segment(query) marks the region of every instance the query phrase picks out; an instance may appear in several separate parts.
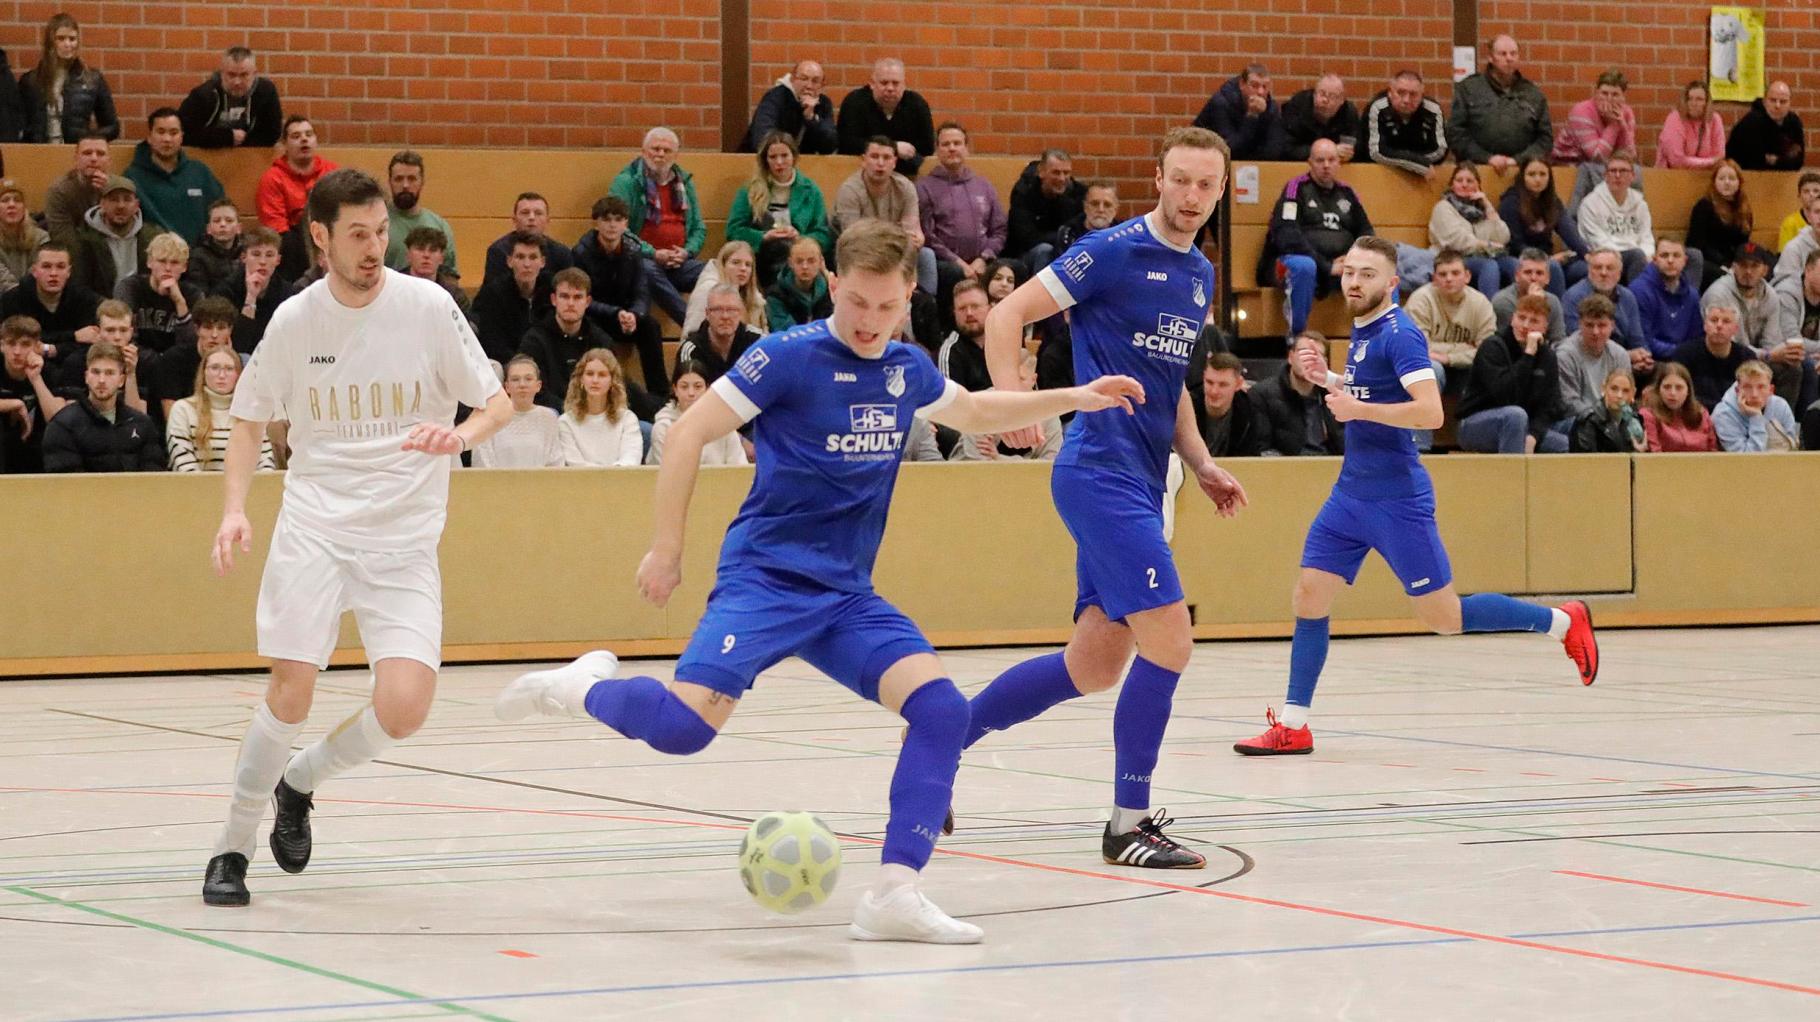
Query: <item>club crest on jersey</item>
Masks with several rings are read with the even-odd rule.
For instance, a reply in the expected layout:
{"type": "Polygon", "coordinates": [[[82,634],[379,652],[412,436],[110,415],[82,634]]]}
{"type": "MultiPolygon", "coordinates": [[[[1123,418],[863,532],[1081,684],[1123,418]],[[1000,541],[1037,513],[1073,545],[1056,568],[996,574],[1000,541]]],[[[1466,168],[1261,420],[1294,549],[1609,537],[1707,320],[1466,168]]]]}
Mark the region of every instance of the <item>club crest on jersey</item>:
{"type": "Polygon", "coordinates": [[[1192,297],[1195,304],[1199,307],[1205,308],[1206,303],[1206,296],[1204,286],[1202,280],[1198,277],[1194,279],[1192,287],[1192,297]]]}
{"type": "Polygon", "coordinates": [[[754,384],[760,382],[763,371],[769,364],[769,357],[762,349],[754,348],[746,353],[735,366],[736,370],[744,377],[754,384]]]}
{"type": "Polygon", "coordinates": [[[885,387],[888,394],[894,398],[903,396],[906,390],[905,373],[905,366],[898,365],[884,367],[885,387]]]}
{"type": "Polygon", "coordinates": [[[1062,265],[1063,272],[1069,277],[1077,282],[1083,280],[1086,273],[1093,263],[1092,256],[1086,252],[1077,252],[1063,260],[1062,265]]]}
{"type": "Polygon", "coordinates": [[[1369,339],[1358,343],[1352,355],[1352,360],[1356,363],[1362,361],[1366,355],[1369,345],[1369,339]]]}

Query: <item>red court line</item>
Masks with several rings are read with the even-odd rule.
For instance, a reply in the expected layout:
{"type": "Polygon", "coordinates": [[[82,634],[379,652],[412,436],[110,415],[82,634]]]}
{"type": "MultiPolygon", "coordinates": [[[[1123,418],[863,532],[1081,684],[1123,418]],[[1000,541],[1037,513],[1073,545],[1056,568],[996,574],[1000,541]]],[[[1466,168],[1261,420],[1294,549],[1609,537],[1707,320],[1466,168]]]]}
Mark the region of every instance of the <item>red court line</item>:
{"type": "MultiPolygon", "coordinates": [[[[1311,905],[1182,884],[1133,875],[1125,875],[1047,864],[983,853],[937,848],[936,854],[1065,875],[1078,876],[1305,913],[1534,950],[1546,951],[1590,960],[1623,964],[1820,997],[1820,988],[1669,963],[1604,953],[1523,939],[1311,905]]],[[[726,830],[745,830],[743,826],[692,820],[669,820],[575,811],[360,800],[336,800],[352,804],[399,805],[483,811],[616,819],[726,830]]],[[[152,791],[0,787],[0,791],[57,792],[109,794],[150,794],[218,798],[228,797],[208,793],[152,791]]],[[[842,836],[852,843],[879,845],[881,840],[842,836]]]]}
{"type": "Polygon", "coordinates": [[[1807,908],[1812,906],[1805,903],[1752,896],[1681,886],[1570,870],[1554,870],[1556,874],[1685,893],[1691,893],[1742,901],[1795,908],[1807,908]]]}

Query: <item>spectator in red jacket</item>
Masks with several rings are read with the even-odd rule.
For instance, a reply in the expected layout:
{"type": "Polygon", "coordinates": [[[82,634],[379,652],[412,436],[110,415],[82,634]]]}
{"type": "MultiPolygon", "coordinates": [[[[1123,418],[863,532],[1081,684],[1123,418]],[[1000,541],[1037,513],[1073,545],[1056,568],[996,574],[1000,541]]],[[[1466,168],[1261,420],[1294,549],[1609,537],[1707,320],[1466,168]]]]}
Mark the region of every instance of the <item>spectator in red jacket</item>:
{"type": "Polygon", "coordinates": [[[256,191],[256,208],[259,221],[282,235],[296,226],[306,209],[309,191],[321,177],[336,169],[337,165],[317,155],[317,134],[309,117],[293,115],[285,119],[282,133],[283,149],[260,179],[256,191]]]}

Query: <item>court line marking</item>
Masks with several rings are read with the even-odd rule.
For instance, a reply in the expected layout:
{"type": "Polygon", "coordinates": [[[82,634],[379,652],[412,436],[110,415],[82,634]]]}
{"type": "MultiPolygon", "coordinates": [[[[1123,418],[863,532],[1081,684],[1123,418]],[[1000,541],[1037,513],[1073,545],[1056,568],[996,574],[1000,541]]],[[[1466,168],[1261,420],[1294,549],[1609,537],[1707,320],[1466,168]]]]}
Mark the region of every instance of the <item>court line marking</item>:
{"type": "Polygon", "coordinates": [[[1572,870],[1555,870],[1555,874],[1685,893],[1690,893],[1735,900],[1795,908],[1807,908],[1812,906],[1805,903],[1702,889],[1572,870]]]}
{"type": "MultiPolygon", "coordinates": [[[[1339,951],[1441,946],[1471,943],[1465,937],[1437,937],[1397,941],[1378,941],[1214,951],[1165,955],[1002,963],[969,966],[765,977],[475,995],[460,1000],[486,1002],[737,987],[772,986],[795,983],[833,982],[1016,972],[1050,969],[1170,963],[1339,951]]],[[[393,1006],[397,1002],[347,1002],[250,1009],[223,1009],[197,1012],[73,1019],[65,1022],[164,1022],[168,1020],[212,1018],[236,1015],[269,1015],[393,1006]]],[[[1806,916],[1529,933],[1516,937],[1564,937],[1612,935],[1820,922],[1820,915],[1806,916]]]]}
{"type": "Polygon", "coordinates": [[[375,1002],[370,1006],[389,1007],[417,1004],[433,1005],[448,1012],[494,1022],[511,1022],[511,1020],[443,999],[427,997],[384,984],[337,972],[170,926],[42,893],[25,886],[9,885],[4,890],[39,901],[129,924],[143,930],[181,938],[219,950],[223,950],[269,963],[393,996],[399,1001],[375,1002]]]}
{"type": "MultiPolygon", "coordinates": [[[[1192,886],[1136,876],[1129,876],[1042,863],[984,853],[937,847],[937,854],[1041,871],[1202,895],[1243,903],[1369,923],[1527,949],[1722,980],[1820,997],[1820,988],[1670,963],[1610,954],[1437,925],[1192,886]]],[[[745,829],[728,824],[696,820],[662,821],[640,818],[642,822],[668,822],[686,826],[719,829],[745,829]]],[[[580,811],[522,810],[542,815],[605,816],[612,815],[580,811]]],[[[521,811],[512,808],[471,806],[474,811],[521,811]]],[[[864,844],[883,844],[876,839],[848,837],[864,844]]],[[[33,893],[37,897],[51,901],[50,896],[33,893]]],[[[89,909],[100,914],[107,910],[89,909]]]]}

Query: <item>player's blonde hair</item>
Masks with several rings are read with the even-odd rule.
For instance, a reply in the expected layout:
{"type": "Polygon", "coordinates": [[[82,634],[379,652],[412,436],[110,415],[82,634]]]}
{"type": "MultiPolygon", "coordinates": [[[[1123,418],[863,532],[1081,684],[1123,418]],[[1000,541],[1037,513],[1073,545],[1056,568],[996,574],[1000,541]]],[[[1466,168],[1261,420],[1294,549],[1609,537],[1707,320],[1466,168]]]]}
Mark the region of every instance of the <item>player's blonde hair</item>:
{"type": "Polygon", "coordinates": [[[203,358],[197,369],[191,398],[196,406],[196,414],[193,428],[192,441],[199,463],[206,471],[214,453],[210,438],[214,429],[212,401],[206,383],[208,363],[219,355],[233,361],[237,376],[242,370],[238,353],[231,348],[216,348],[203,358]]]}
{"type": "Polygon", "coordinates": [[[897,271],[908,281],[915,281],[915,264],[918,248],[912,245],[908,234],[899,224],[868,218],[856,222],[842,233],[836,245],[836,271],[843,276],[853,272],[865,272],[882,275],[897,271]]]}
{"type": "Polygon", "coordinates": [[[578,423],[586,419],[589,414],[587,396],[583,382],[584,372],[591,363],[598,362],[604,365],[612,375],[612,383],[606,395],[605,415],[609,420],[616,419],[627,406],[627,396],[621,364],[612,351],[604,348],[594,348],[585,352],[577,362],[571,376],[564,404],[565,411],[578,423]]]}
{"type": "Polygon", "coordinates": [[[1230,148],[1225,139],[1209,129],[1195,127],[1176,127],[1167,132],[1163,138],[1157,156],[1157,165],[1160,170],[1170,150],[1180,147],[1216,151],[1221,155],[1226,166],[1230,166],[1232,157],[1230,148]]]}

